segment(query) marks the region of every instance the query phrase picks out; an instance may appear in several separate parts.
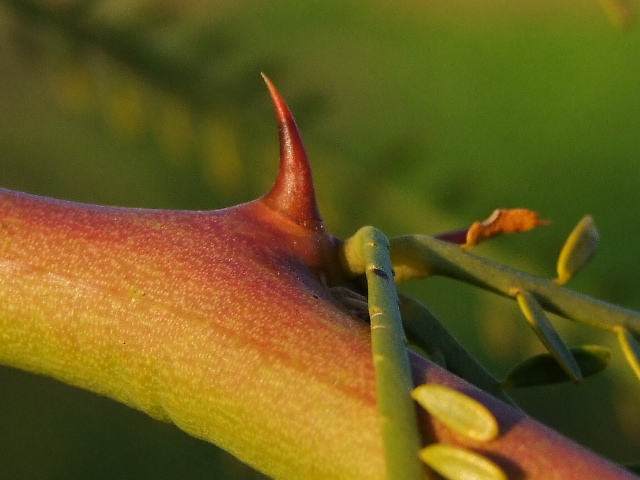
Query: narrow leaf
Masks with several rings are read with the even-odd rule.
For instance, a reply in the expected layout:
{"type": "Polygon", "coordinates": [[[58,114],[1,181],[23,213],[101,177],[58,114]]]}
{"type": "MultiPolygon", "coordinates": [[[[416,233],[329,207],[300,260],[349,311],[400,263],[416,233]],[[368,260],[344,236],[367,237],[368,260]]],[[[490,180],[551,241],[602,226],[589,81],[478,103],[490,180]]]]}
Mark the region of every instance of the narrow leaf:
{"type": "Polygon", "coordinates": [[[583,379],[578,365],[570,350],[551,323],[546,314],[534,296],[529,292],[522,290],[515,291],[516,298],[523,314],[545,347],[556,360],[573,382],[578,383],[583,379]]]}
{"type": "MultiPolygon", "coordinates": [[[[502,387],[526,387],[553,384],[572,380],[558,363],[556,359],[548,353],[543,353],[526,359],[511,369],[502,383],[502,387]]],[[[611,355],[609,349],[596,345],[586,345],[572,348],[570,350],[580,369],[583,378],[597,373],[603,370],[610,363],[611,355]]]]}
{"type": "Polygon", "coordinates": [[[483,404],[459,391],[442,385],[434,384],[420,386],[413,390],[412,397],[435,418],[453,430],[475,441],[487,442],[497,437],[499,433],[499,426],[495,417],[483,404]]]}
{"type": "Polygon", "coordinates": [[[638,378],[640,379],[640,345],[633,335],[628,330],[623,327],[618,327],[616,330],[621,347],[627,361],[638,378]]]}
{"type": "Polygon", "coordinates": [[[558,277],[555,281],[557,284],[562,285],[572,278],[578,271],[582,269],[595,254],[599,243],[599,234],[591,216],[585,216],[580,221],[568,237],[562,249],[557,262],[557,269],[558,277]]]}
{"type": "Polygon", "coordinates": [[[486,457],[475,452],[450,445],[436,443],[425,447],[420,453],[420,458],[430,467],[446,479],[451,480],[507,480],[507,477],[500,467],[486,457]]]}
{"type": "Polygon", "coordinates": [[[481,365],[457,340],[446,328],[442,323],[428,308],[417,301],[405,295],[399,294],[401,315],[404,328],[409,342],[418,347],[428,354],[434,362],[444,367],[451,372],[461,377],[479,388],[508,403],[515,404],[504,391],[496,378],[481,365]]]}

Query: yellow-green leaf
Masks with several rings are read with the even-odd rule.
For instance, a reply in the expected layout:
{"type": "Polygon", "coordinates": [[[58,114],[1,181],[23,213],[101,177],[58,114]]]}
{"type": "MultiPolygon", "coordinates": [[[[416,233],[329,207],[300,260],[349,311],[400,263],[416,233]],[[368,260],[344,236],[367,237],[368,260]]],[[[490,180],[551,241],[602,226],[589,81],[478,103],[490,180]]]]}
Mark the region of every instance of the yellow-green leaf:
{"type": "Polygon", "coordinates": [[[461,392],[445,386],[436,384],[420,385],[412,391],[412,397],[435,418],[453,430],[473,440],[485,442],[496,438],[499,433],[499,426],[495,417],[483,404],[461,392]]]}
{"type": "Polygon", "coordinates": [[[596,252],[599,244],[599,234],[591,216],[584,216],[576,226],[567,239],[560,253],[557,264],[557,269],[558,277],[555,282],[561,285],[564,284],[586,265],[596,252]]]}
{"type": "MultiPolygon", "coordinates": [[[[555,358],[548,353],[544,353],[526,359],[511,369],[502,383],[502,387],[525,387],[552,384],[572,380],[560,366],[555,358]]],[[[603,370],[610,363],[611,355],[609,349],[596,345],[586,345],[569,349],[580,368],[583,378],[597,373],[603,370]]]]}
{"type": "Polygon", "coordinates": [[[578,365],[570,350],[551,323],[546,314],[534,296],[529,292],[522,290],[518,290],[515,294],[519,305],[523,314],[545,347],[549,352],[557,361],[565,372],[574,382],[578,383],[583,379],[578,365]]]}
{"type": "Polygon", "coordinates": [[[618,327],[617,329],[618,338],[625,357],[635,374],[640,380],[640,345],[633,335],[628,330],[623,327],[618,327]]]}
{"type": "Polygon", "coordinates": [[[436,443],[425,447],[420,453],[420,457],[429,467],[448,480],[507,480],[507,477],[500,467],[486,457],[475,452],[450,445],[436,443]]]}

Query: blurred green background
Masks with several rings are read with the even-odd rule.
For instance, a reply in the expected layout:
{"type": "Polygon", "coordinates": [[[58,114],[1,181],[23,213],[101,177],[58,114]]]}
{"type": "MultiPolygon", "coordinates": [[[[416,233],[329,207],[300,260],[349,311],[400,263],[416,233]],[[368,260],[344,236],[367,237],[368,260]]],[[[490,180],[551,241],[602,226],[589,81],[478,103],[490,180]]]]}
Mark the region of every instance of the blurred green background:
{"type": "MultiPolygon", "coordinates": [[[[552,220],[551,226],[524,235],[500,239],[477,249],[478,253],[544,277],[553,277],[556,256],[567,234],[583,214],[593,214],[603,239],[598,257],[569,287],[639,310],[640,220],[635,205],[640,204],[640,29],[626,24],[624,5],[613,2],[461,1],[401,2],[352,0],[330,5],[325,2],[194,1],[0,0],[0,186],[82,202],[156,208],[215,209],[263,195],[273,181],[277,164],[277,133],[272,105],[258,72],[265,71],[283,94],[297,118],[312,160],[321,209],[332,233],[345,238],[363,224],[374,224],[388,234],[433,233],[463,227],[501,207],[529,207],[552,220]]],[[[0,371],[0,477],[10,479],[161,479],[262,478],[251,470],[210,445],[109,400],[39,377],[2,367],[0,371]]],[[[640,458],[640,385],[632,376],[612,338],[562,321],[555,322],[570,344],[601,342],[614,348],[612,368],[581,386],[558,386],[511,392],[528,412],[572,438],[619,462],[640,458]]],[[[542,350],[511,302],[447,280],[433,279],[403,288],[428,304],[469,349],[501,376],[518,359],[542,350]]]]}

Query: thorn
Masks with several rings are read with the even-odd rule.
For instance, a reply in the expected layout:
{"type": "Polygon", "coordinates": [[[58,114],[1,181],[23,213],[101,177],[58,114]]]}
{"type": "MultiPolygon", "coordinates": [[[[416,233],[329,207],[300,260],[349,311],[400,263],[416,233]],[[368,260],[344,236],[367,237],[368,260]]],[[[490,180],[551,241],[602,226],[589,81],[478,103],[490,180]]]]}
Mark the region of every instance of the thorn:
{"type": "Polygon", "coordinates": [[[322,219],[317,205],[310,166],[300,134],[294,119],[289,109],[279,93],[266,75],[261,74],[270,92],[275,109],[279,127],[280,149],[280,162],[278,175],[272,190],[261,199],[277,211],[287,216],[303,227],[314,230],[320,230],[324,228],[322,219]]]}

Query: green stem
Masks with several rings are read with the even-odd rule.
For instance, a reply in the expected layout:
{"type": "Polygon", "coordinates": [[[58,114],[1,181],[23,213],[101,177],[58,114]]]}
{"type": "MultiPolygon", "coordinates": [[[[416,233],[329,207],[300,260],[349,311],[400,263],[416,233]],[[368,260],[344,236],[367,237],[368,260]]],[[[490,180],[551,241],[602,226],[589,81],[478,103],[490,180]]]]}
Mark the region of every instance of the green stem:
{"type": "Polygon", "coordinates": [[[511,298],[515,289],[526,290],[534,295],[543,308],[547,311],[589,326],[612,332],[616,332],[616,327],[622,326],[632,332],[636,337],[640,336],[640,314],[559,286],[550,280],[539,278],[482,258],[470,253],[459,246],[447,243],[429,236],[414,235],[397,237],[390,240],[392,261],[396,272],[396,282],[433,275],[442,275],[460,280],[511,298]]]}
{"type": "Polygon", "coordinates": [[[369,314],[371,321],[371,339],[376,377],[376,389],[386,461],[388,480],[424,480],[425,471],[418,457],[421,444],[415,408],[410,393],[414,386],[407,352],[390,257],[388,240],[380,231],[372,227],[363,227],[344,244],[344,257],[347,269],[354,275],[365,273],[367,279],[369,314]]]}

